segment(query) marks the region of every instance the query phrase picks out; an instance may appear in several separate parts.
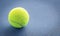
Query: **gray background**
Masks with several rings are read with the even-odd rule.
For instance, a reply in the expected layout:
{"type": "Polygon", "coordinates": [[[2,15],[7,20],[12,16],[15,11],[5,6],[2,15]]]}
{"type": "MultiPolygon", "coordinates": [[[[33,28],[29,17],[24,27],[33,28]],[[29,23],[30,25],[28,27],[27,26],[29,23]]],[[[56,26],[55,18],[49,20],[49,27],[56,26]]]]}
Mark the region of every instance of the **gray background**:
{"type": "Polygon", "coordinates": [[[0,36],[60,36],[60,0],[0,0],[0,36]],[[30,20],[28,24],[25,28],[20,29],[16,29],[10,26],[10,25],[7,19],[8,19],[8,15],[9,11],[13,8],[15,8],[16,7],[21,7],[25,8],[28,12],[30,16],[30,20]]]}

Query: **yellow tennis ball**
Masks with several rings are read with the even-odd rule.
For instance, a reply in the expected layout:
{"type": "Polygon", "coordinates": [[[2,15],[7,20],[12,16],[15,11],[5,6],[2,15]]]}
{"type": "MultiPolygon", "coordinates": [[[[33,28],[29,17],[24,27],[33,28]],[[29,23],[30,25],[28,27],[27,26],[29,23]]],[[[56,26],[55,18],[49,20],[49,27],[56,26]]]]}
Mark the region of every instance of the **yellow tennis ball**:
{"type": "Polygon", "coordinates": [[[13,8],[9,13],[8,16],[8,20],[11,25],[12,26],[16,28],[20,28],[24,27],[28,24],[29,20],[29,14],[28,13],[24,8],[20,7],[15,7],[17,8],[13,8]]]}

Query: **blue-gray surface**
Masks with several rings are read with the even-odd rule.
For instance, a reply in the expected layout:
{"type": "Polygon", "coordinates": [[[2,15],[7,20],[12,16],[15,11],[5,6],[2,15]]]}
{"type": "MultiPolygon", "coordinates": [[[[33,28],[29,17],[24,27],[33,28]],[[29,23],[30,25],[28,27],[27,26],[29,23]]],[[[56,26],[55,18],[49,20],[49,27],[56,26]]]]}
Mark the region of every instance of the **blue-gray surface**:
{"type": "Polygon", "coordinates": [[[0,0],[0,36],[60,36],[60,0],[0,0]],[[11,9],[16,7],[21,7],[25,8],[28,12],[30,16],[30,20],[28,24],[25,28],[20,29],[16,29],[10,26],[9,22],[8,24],[8,20],[7,17],[8,19],[8,14],[11,9]]]}

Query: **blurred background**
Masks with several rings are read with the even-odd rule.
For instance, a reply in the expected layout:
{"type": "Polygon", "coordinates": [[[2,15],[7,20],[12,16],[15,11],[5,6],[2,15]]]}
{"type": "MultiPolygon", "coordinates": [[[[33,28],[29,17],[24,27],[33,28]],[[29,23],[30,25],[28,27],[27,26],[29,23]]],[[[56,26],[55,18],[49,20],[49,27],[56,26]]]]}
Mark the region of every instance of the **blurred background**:
{"type": "Polygon", "coordinates": [[[60,36],[60,0],[0,0],[0,36],[60,36]],[[28,24],[25,28],[20,29],[16,29],[10,26],[9,22],[8,21],[8,14],[12,8],[16,8],[14,7],[21,7],[25,8],[28,12],[30,16],[30,20],[28,24]]]}

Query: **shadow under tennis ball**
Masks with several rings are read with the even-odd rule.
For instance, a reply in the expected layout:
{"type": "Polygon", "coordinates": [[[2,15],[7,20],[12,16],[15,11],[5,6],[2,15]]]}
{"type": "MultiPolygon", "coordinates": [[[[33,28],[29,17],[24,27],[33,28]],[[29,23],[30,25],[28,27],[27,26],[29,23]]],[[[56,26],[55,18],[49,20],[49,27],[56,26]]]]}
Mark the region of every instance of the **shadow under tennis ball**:
{"type": "Polygon", "coordinates": [[[7,28],[6,28],[4,32],[4,36],[20,36],[18,35],[22,36],[26,35],[25,28],[18,29],[10,27],[9,27],[7,28]]]}

